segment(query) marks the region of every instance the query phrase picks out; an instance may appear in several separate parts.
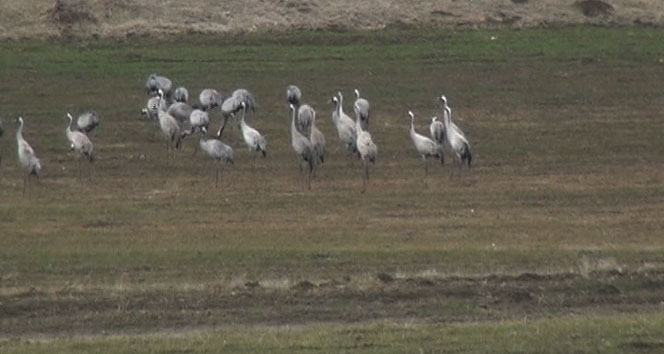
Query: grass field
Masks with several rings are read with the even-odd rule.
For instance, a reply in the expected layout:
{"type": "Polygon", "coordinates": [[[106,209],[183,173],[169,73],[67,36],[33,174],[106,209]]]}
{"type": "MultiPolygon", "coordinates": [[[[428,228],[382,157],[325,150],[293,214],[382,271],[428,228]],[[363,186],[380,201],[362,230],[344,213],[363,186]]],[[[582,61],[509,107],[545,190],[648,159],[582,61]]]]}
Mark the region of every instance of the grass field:
{"type": "Polygon", "coordinates": [[[520,352],[532,353],[659,352],[662,348],[664,289],[664,119],[664,95],[659,88],[664,70],[663,33],[655,28],[577,28],[557,29],[454,31],[449,30],[346,33],[313,32],[267,35],[174,38],[164,41],[59,43],[25,42],[0,44],[0,110],[6,130],[0,142],[0,338],[1,352],[346,352],[520,352]],[[224,140],[236,149],[236,165],[225,170],[221,188],[215,188],[214,167],[200,152],[193,156],[194,140],[187,140],[173,163],[167,164],[163,140],[151,123],[139,119],[145,102],[144,83],[150,72],[163,73],[196,95],[202,88],[214,87],[225,93],[246,86],[256,94],[260,109],[249,123],[268,136],[268,159],[254,158],[242,145],[237,129],[226,130],[224,140]],[[409,141],[407,109],[416,112],[418,132],[427,133],[429,117],[440,112],[435,98],[445,92],[457,123],[471,139],[475,165],[459,179],[448,179],[453,159],[448,153],[444,168],[432,164],[425,188],[421,162],[409,141]],[[347,113],[356,87],[372,102],[372,134],[380,152],[367,192],[363,194],[359,162],[348,160],[331,123],[329,98],[338,90],[345,92],[347,113]],[[318,125],[328,140],[328,155],[310,192],[305,189],[291,147],[285,85],[296,82],[318,112],[318,125]],[[98,153],[91,179],[76,179],[76,164],[65,139],[66,112],[77,113],[92,106],[100,113],[102,125],[92,138],[98,153]],[[16,162],[15,123],[18,114],[26,120],[24,135],[44,162],[43,176],[23,198],[22,173],[16,162]]]}

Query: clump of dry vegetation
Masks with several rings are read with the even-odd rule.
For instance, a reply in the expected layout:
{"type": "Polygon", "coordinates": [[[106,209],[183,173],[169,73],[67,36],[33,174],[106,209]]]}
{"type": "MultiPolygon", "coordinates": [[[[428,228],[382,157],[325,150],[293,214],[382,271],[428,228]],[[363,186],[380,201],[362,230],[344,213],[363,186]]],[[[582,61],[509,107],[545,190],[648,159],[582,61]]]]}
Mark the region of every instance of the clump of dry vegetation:
{"type": "Polygon", "coordinates": [[[328,30],[372,30],[398,27],[455,27],[472,28],[560,26],[586,24],[601,25],[664,24],[664,2],[652,0],[626,0],[617,5],[610,0],[546,1],[513,0],[483,1],[426,0],[413,3],[396,0],[358,2],[349,0],[330,2],[319,0],[259,0],[231,1],[193,0],[184,2],[173,0],[156,1],[140,0],[53,0],[49,2],[34,0],[0,0],[0,29],[0,39],[15,38],[42,38],[59,36],[121,38],[137,35],[161,36],[197,33],[212,34],[242,33],[259,31],[328,30]]]}

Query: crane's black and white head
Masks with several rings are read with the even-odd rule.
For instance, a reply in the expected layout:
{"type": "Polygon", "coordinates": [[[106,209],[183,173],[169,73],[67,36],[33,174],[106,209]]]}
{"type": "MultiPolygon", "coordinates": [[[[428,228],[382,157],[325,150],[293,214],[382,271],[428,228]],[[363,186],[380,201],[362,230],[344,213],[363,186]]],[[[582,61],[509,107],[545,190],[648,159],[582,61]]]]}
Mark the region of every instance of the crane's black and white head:
{"type": "Polygon", "coordinates": [[[332,101],[335,105],[338,104],[339,100],[336,96],[333,96],[332,99],[332,101]]]}
{"type": "Polygon", "coordinates": [[[360,96],[360,93],[358,89],[355,89],[354,91],[357,99],[358,98],[359,100],[360,96]]]}
{"type": "Polygon", "coordinates": [[[441,95],[440,98],[441,101],[444,106],[447,106],[447,99],[445,95],[441,95]]]}
{"type": "Polygon", "coordinates": [[[295,107],[292,103],[290,104],[289,105],[289,109],[291,112],[295,112],[295,107]]]}
{"type": "Polygon", "coordinates": [[[409,110],[408,112],[408,116],[412,119],[414,119],[414,115],[412,111],[409,110]]]}
{"type": "Polygon", "coordinates": [[[433,116],[431,119],[432,123],[438,121],[438,120],[437,116],[433,116]]]}

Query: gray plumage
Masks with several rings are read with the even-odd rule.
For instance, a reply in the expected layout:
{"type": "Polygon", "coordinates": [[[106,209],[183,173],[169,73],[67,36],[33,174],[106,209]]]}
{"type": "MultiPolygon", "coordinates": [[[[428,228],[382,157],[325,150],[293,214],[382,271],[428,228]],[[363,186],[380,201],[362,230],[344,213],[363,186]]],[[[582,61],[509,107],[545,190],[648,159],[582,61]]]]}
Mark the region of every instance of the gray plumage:
{"type": "MultiPolygon", "coordinates": [[[[154,96],[149,98],[146,104],[146,107],[142,109],[141,114],[145,116],[150,120],[158,121],[158,115],[159,107],[162,102],[158,96],[154,96]]],[[[162,107],[163,111],[167,109],[167,107],[162,107]]]]}
{"type": "Polygon", "coordinates": [[[301,91],[298,86],[293,85],[289,85],[288,87],[287,85],[286,96],[287,100],[289,104],[293,104],[297,109],[300,105],[302,95],[301,91]]]}
{"type": "Polygon", "coordinates": [[[431,123],[429,127],[430,135],[432,140],[441,145],[445,144],[444,143],[445,137],[445,130],[443,122],[439,120],[435,115],[431,120],[431,123]]]}
{"type": "Polygon", "coordinates": [[[221,110],[224,120],[218,132],[217,136],[220,138],[230,117],[234,117],[239,111],[244,109],[245,111],[248,109],[255,113],[256,107],[256,102],[252,93],[245,89],[236,89],[230,97],[229,97],[222,103],[221,110]]]}
{"type": "Polygon", "coordinates": [[[410,137],[418,153],[423,159],[425,171],[425,184],[428,173],[428,159],[433,158],[440,159],[441,165],[444,163],[443,146],[431,139],[423,135],[419,134],[415,131],[414,122],[415,116],[410,110],[408,114],[411,120],[410,131],[410,137]]]}
{"type": "Polygon", "coordinates": [[[334,124],[337,129],[340,141],[351,154],[357,154],[356,137],[357,137],[355,125],[354,121],[344,113],[341,107],[341,103],[338,97],[334,96],[332,100],[335,106],[331,116],[334,124]]]}
{"type": "Polygon", "coordinates": [[[94,148],[92,143],[88,136],[79,131],[72,130],[71,127],[73,124],[73,118],[71,114],[67,112],[67,118],[69,119],[69,123],[66,128],[66,136],[70,144],[70,148],[74,151],[81,156],[83,156],[91,162],[94,160],[94,148]]]}
{"type": "Polygon", "coordinates": [[[309,134],[315,114],[314,110],[309,104],[305,104],[297,108],[297,125],[300,130],[303,134],[309,134]]]}
{"type": "Polygon", "coordinates": [[[354,90],[356,98],[354,105],[358,107],[361,122],[363,131],[369,129],[369,124],[370,106],[369,101],[365,99],[360,97],[360,93],[358,89],[354,90]]]}
{"type": "Polygon", "coordinates": [[[450,117],[450,126],[459,131],[460,132],[461,131],[452,120],[451,115],[451,109],[448,105],[446,95],[442,95],[439,97],[442,103],[443,113],[443,122],[445,118],[445,115],[449,113],[450,117]]]}
{"type": "Polygon", "coordinates": [[[200,103],[206,110],[210,110],[216,107],[220,107],[223,102],[223,97],[221,93],[214,89],[208,89],[203,89],[199,95],[199,99],[200,103]]]}
{"type": "Polygon", "coordinates": [[[157,75],[155,72],[148,77],[146,84],[146,89],[148,94],[152,94],[156,93],[160,90],[162,90],[163,94],[168,102],[172,96],[172,81],[166,77],[157,75]]]}
{"type": "Polygon", "coordinates": [[[175,90],[174,95],[174,99],[176,102],[180,102],[187,103],[189,99],[189,95],[188,90],[184,87],[177,87],[175,90]]]}
{"type": "MultiPolygon", "coordinates": [[[[158,113],[158,117],[160,126],[162,132],[166,138],[167,149],[167,153],[174,147],[178,150],[181,142],[180,127],[176,119],[172,116],[166,111],[161,108],[161,105],[159,105],[158,113]]],[[[159,96],[161,102],[164,98],[163,91],[159,90],[159,96]]]]}
{"type": "Polygon", "coordinates": [[[71,114],[67,112],[67,118],[69,119],[69,123],[65,131],[68,140],[70,145],[70,149],[74,151],[78,155],[77,160],[77,166],[79,179],[81,175],[81,171],[80,160],[84,156],[91,164],[94,160],[94,149],[93,145],[88,136],[83,133],[79,131],[72,130],[71,128],[73,124],[73,118],[71,114]]]}
{"type": "Polygon", "coordinates": [[[317,160],[315,164],[324,163],[325,147],[326,143],[325,138],[322,132],[317,128],[315,123],[316,121],[316,115],[314,110],[309,139],[313,148],[314,155],[317,160]]]}
{"type": "Polygon", "coordinates": [[[446,136],[445,140],[452,151],[454,152],[458,159],[459,163],[459,170],[460,170],[464,162],[467,162],[469,168],[471,167],[472,155],[469,142],[462,131],[451,121],[451,108],[444,106],[445,112],[443,120],[445,127],[446,136]]]}
{"type": "Polygon", "coordinates": [[[218,185],[220,171],[220,167],[221,163],[230,164],[234,164],[234,157],[232,148],[219,140],[211,138],[206,138],[205,134],[202,131],[200,134],[199,143],[200,147],[209,157],[217,162],[216,167],[216,185],[218,185]]]}
{"type": "Polygon", "coordinates": [[[376,160],[378,151],[377,146],[373,141],[370,133],[362,129],[359,108],[354,104],[354,110],[356,115],[356,119],[357,149],[363,162],[364,168],[363,191],[366,187],[366,185],[369,180],[369,176],[368,163],[370,162],[374,164],[376,160]]]}
{"type": "Polygon", "coordinates": [[[90,110],[79,115],[77,119],[77,126],[80,131],[88,134],[98,126],[99,126],[100,122],[98,114],[94,110],[90,110]]]}
{"type": "Polygon", "coordinates": [[[177,121],[181,124],[185,122],[189,122],[190,116],[194,109],[188,103],[180,102],[175,102],[169,106],[167,111],[169,115],[173,116],[177,121]]]}
{"type": "Polygon", "coordinates": [[[18,158],[21,165],[27,173],[24,177],[23,191],[23,195],[25,195],[26,184],[29,184],[29,178],[32,176],[38,177],[42,168],[41,162],[37,157],[33,149],[28,142],[24,139],[22,134],[24,123],[22,116],[17,118],[19,126],[16,133],[18,158]]]}
{"type": "Polygon", "coordinates": [[[241,102],[242,114],[240,121],[240,127],[242,132],[243,138],[246,144],[251,151],[261,152],[262,156],[265,157],[267,153],[266,148],[266,140],[264,136],[260,134],[257,130],[249,126],[245,121],[247,108],[245,103],[241,102]]]}
{"type": "Polygon", "coordinates": [[[208,113],[206,111],[199,109],[194,109],[190,115],[189,120],[190,129],[187,131],[185,131],[181,134],[183,138],[194,133],[198,131],[205,133],[208,131],[210,122],[208,113]]]}
{"type": "Polygon", "coordinates": [[[297,155],[299,168],[302,172],[302,162],[306,162],[308,165],[308,186],[310,189],[310,180],[315,168],[315,159],[312,145],[309,139],[308,139],[297,129],[296,122],[296,110],[293,104],[289,105],[291,116],[291,142],[293,149],[297,155]]]}
{"type": "Polygon", "coordinates": [[[221,110],[224,115],[236,114],[242,109],[241,102],[245,104],[246,108],[254,112],[257,108],[255,99],[253,95],[250,91],[241,88],[233,91],[232,95],[223,102],[221,110]]]}

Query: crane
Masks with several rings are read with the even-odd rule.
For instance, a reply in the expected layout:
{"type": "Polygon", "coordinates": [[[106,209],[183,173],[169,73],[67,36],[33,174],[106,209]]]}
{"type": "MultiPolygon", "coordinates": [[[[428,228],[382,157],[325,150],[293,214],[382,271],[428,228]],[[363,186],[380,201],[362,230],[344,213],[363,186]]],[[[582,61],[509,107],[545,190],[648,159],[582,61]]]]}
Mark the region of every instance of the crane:
{"type": "Polygon", "coordinates": [[[17,119],[19,126],[16,133],[18,158],[21,165],[26,171],[24,178],[23,189],[23,197],[25,194],[26,184],[29,184],[29,178],[34,177],[38,178],[42,168],[41,162],[37,157],[33,149],[28,142],[24,139],[22,134],[24,123],[23,118],[19,116],[17,119]]]}
{"type": "Polygon", "coordinates": [[[67,112],[67,118],[69,119],[69,123],[66,128],[65,133],[70,145],[71,150],[75,151],[78,156],[77,160],[78,176],[80,179],[81,175],[81,170],[80,161],[83,156],[92,164],[94,160],[94,148],[92,143],[88,136],[81,132],[72,130],[71,127],[73,123],[73,118],[71,114],[67,112]]]}
{"type": "Polygon", "coordinates": [[[428,174],[428,159],[433,158],[440,159],[441,165],[444,163],[443,146],[431,139],[425,136],[420,134],[415,131],[414,122],[415,117],[412,111],[408,111],[408,114],[411,120],[410,135],[412,141],[418,153],[423,158],[425,172],[424,179],[426,185],[426,178],[428,174]]]}

